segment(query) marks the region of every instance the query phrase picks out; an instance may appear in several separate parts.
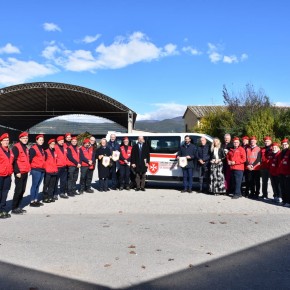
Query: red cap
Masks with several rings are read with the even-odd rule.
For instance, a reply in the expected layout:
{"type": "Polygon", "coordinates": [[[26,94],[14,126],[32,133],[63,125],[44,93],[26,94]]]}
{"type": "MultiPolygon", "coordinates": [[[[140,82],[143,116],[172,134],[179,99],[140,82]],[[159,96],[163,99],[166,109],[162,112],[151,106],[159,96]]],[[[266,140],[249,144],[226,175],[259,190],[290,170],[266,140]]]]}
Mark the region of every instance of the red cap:
{"type": "Polygon", "coordinates": [[[19,136],[19,138],[26,137],[28,137],[28,132],[22,132],[19,136]]]}
{"type": "Polygon", "coordinates": [[[9,134],[7,133],[5,133],[0,136],[0,141],[1,141],[6,138],[9,138],[9,134]]]}
{"type": "Polygon", "coordinates": [[[288,143],[288,139],[286,138],[284,138],[281,142],[281,144],[286,143],[288,143]]]}
{"type": "Polygon", "coordinates": [[[71,136],[71,133],[67,132],[69,133],[65,133],[65,139],[67,136],[71,136]]]}
{"type": "Polygon", "coordinates": [[[252,136],[251,135],[250,140],[257,140],[257,137],[256,136],[252,136]]]}
{"type": "Polygon", "coordinates": [[[275,142],[271,145],[274,146],[280,147],[280,144],[277,142],[275,142]]]}
{"type": "Polygon", "coordinates": [[[77,140],[77,138],[78,137],[74,136],[73,135],[72,140],[77,140]]]}
{"type": "Polygon", "coordinates": [[[36,136],[36,140],[37,140],[42,137],[43,139],[44,137],[44,135],[42,134],[40,134],[36,136]]]}
{"type": "Polygon", "coordinates": [[[49,140],[48,143],[49,144],[56,141],[55,140],[54,138],[53,138],[49,140]]]}
{"type": "Polygon", "coordinates": [[[242,140],[248,140],[251,139],[247,136],[244,136],[243,135],[242,140]]]}
{"type": "Polygon", "coordinates": [[[239,137],[235,137],[234,136],[233,141],[239,141],[240,140],[239,137]]]}
{"type": "Polygon", "coordinates": [[[129,142],[129,138],[127,137],[125,137],[124,136],[123,141],[128,140],[129,142]]]}
{"type": "Polygon", "coordinates": [[[85,140],[84,138],[83,144],[88,143],[90,143],[90,139],[86,138],[85,140]]]}
{"type": "Polygon", "coordinates": [[[64,140],[64,136],[58,136],[57,138],[57,142],[58,141],[64,140]]]}
{"type": "Polygon", "coordinates": [[[272,138],[269,136],[265,136],[263,140],[266,141],[266,140],[270,140],[271,142],[272,138]]]}

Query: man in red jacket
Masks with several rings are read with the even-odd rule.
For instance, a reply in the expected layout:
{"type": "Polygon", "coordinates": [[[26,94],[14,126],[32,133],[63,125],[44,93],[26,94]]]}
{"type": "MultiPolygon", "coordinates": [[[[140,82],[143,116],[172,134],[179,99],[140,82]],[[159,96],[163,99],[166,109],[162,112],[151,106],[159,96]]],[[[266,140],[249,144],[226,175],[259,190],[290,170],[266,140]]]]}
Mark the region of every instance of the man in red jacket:
{"type": "Polygon", "coordinates": [[[260,170],[261,156],[260,147],[257,146],[257,138],[253,135],[250,139],[250,145],[248,149],[247,147],[246,154],[247,157],[246,162],[246,168],[247,179],[248,181],[246,185],[246,191],[247,193],[250,189],[250,193],[249,197],[257,200],[260,192],[260,170]]]}
{"type": "Polygon", "coordinates": [[[244,148],[240,146],[240,141],[238,137],[233,138],[233,148],[229,149],[229,151],[226,157],[227,158],[227,162],[231,169],[231,185],[230,187],[233,194],[233,199],[237,199],[241,197],[242,197],[241,192],[241,187],[243,176],[244,168],[244,164],[246,161],[246,153],[244,148]]]}
{"type": "Polygon", "coordinates": [[[281,141],[282,147],[282,149],[279,160],[279,167],[280,179],[281,183],[280,184],[281,188],[282,198],[284,204],[290,204],[290,155],[289,142],[286,138],[281,141]]]}
{"type": "Polygon", "coordinates": [[[0,218],[2,219],[11,217],[11,216],[6,209],[6,204],[7,196],[11,186],[11,176],[13,172],[13,165],[12,167],[14,157],[13,153],[9,150],[9,137],[8,133],[5,133],[0,136],[1,147],[0,145],[0,218]]]}
{"type": "Polygon", "coordinates": [[[281,154],[280,148],[280,144],[275,142],[272,145],[272,149],[270,154],[269,163],[269,170],[271,182],[272,187],[274,195],[274,201],[279,202],[279,199],[281,199],[280,179],[279,174],[279,166],[280,152],[281,154]]]}
{"type": "Polygon", "coordinates": [[[12,214],[21,214],[26,213],[26,210],[20,208],[20,204],[23,198],[24,193],[25,193],[28,176],[31,168],[29,160],[29,151],[27,147],[28,139],[28,132],[22,132],[19,136],[19,142],[15,144],[12,150],[14,157],[13,167],[14,171],[15,179],[15,189],[12,204],[12,214]]]}

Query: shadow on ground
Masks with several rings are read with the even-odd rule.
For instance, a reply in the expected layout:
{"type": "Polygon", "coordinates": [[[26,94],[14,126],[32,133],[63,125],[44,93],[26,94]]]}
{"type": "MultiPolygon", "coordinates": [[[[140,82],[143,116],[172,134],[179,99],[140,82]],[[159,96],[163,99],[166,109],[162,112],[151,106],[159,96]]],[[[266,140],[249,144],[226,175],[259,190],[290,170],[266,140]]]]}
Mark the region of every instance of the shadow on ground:
{"type": "MultiPolygon", "coordinates": [[[[133,286],[121,289],[127,290],[166,289],[179,289],[183,290],[190,289],[273,289],[290,289],[290,234],[277,239],[258,245],[242,251],[195,266],[188,265],[188,269],[161,277],[156,279],[133,286]]],[[[90,289],[111,289],[97,284],[92,284],[58,276],[2,262],[0,262],[0,281],[2,290],[27,289],[35,290],[39,289],[79,289],[83,290],[90,289]]]]}

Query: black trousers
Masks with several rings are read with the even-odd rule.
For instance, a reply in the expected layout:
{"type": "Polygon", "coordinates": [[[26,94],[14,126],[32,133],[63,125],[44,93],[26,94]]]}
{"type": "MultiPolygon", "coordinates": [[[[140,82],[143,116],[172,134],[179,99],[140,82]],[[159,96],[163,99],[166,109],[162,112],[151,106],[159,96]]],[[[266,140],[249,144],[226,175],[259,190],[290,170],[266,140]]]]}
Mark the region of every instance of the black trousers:
{"type": "Polygon", "coordinates": [[[120,186],[126,187],[129,186],[130,180],[130,166],[126,165],[120,165],[119,171],[120,175],[120,179],[119,180],[120,186]]]}
{"type": "Polygon", "coordinates": [[[271,181],[271,183],[274,195],[274,199],[276,197],[280,198],[281,197],[280,180],[280,176],[275,176],[271,175],[270,177],[271,181]]]}
{"type": "Polygon", "coordinates": [[[204,165],[199,165],[199,179],[200,191],[202,191],[204,186],[203,186],[206,181],[208,181],[208,178],[209,168],[207,164],[202,164],[204,165]]]}
{"type": "Polygon", "coordinates": [[[87,166],[82,166],[81,168],[80,185],[80,190],[83,191],[90,189],[91,187],[92,180],[93,174],[94,169],[89,169],[89,167],[87,166]]]}
{"type": "Polygon", "coordinates": [[[68,167],[68,178],[67,189],[69,194],[74,193],[76,190],[76,183],[78,178],[79,170],[80,169],[75,166],[72,166],[68,167]]]}
{"type": "Polygon", "coordinates": [[[15,189],[12,204],[12,210],[18,208],[21,202],[26,189],[27,180],[28,176],[28,173],[22,173],[20,178],[18,178],[15,174],[15,189]]]}
{"type": "Polygon", "coordinates": [[[267,197],[268,195],[268,182],[270,177],[269,170],[267,169],[261,169],[260,171],[262,179],[262,192],[263,196],[267,197]]]}
{"type": "Polygon", "coordinates": [[[102,191],[107,191],[108,189],[108,178],[100,178],[99,181],[99,190],[102,191]]]}
{"type": "Polygon", "coordinates": [[[259,196],[260,190],[260,170],[255,170],[249,171],[251,170],[246,170],[247,178],[248,181],[246,185],[246,192],[250,192],[251,195],[254,195],[259,196]]]}
{"type": "Polygon", "coordinates": [[[115,163],[113,160],[112,165],[110,168],[110,175],[109,179],[111,179],[112,183],[112,185],[111,185],[113,188],[118,186],[117,174],[116,169],[116,161],[115,163]]]}
{"type": "Polygon", "coordinates": [[[9,190],[10,190],[11,184],[11,177],[10,175],[8,176],[0,176],[0,212],[6,211],[5,210],[6,202],[9,190]]]}
{"type": "Polygon", "coordinates": [[[290,203],[290,175],[280,175],[280,181],[282,197],[284,203],[290,203]]]}
{"type": "Polygon", "coordinates": [[[55,186],[54,195],[58,195],[58,182],[60,185],[60,193],[65,193],[67,186],[67,167],[65,166],[63,167],[58,167],[58,170],[57,179],[55,183],[55,186]]]}
{"type": "Polygon", "coordinates": [[[57,175],[55,173],[55,175],[47,173],[46,172],[44,180],[43,197],[44,199],[51,198],[53,197],[56,184],[57,179],[57,175]]]}
{"type": "Polygon", "coordinates": [[[136,188],[145,188],[146,173],[136,172],[135,183],[136,181],[136,188]]]}

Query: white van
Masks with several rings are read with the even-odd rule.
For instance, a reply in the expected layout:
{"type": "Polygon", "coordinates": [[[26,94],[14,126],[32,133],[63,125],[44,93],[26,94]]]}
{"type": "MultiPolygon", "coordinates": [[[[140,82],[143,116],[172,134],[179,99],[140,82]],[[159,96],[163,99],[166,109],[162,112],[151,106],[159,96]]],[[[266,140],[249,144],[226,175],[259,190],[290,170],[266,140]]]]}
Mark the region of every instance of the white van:
{"type": "MultiPolygon", "coordinates": [[[[212,144],[213,138],[209,136],[204,134],[194,133],[143,133],[121,133],[112,131],[108,131],[106,138],[109,142],[111,134],[115,134],[118,143],[121,145],[123,137],[127,136],[130,140],[130,144],[133,146],[137,141],[138,136],[144,136],[145,142],[149,146],[150,150],[150,162],[146,177],[146,181],[165,182],[174,182],[174,183],[182,181],[182,169],[178,165],[176,157],[180,147],[184,141],[184,137],[188,134],[191,138],[191,141],[197,146],[201,137],[205,137],[208,143],[212,144]]],[[[197,181],[198,173],[196,165],[193,175],[195,181],[197,181]]]]}

